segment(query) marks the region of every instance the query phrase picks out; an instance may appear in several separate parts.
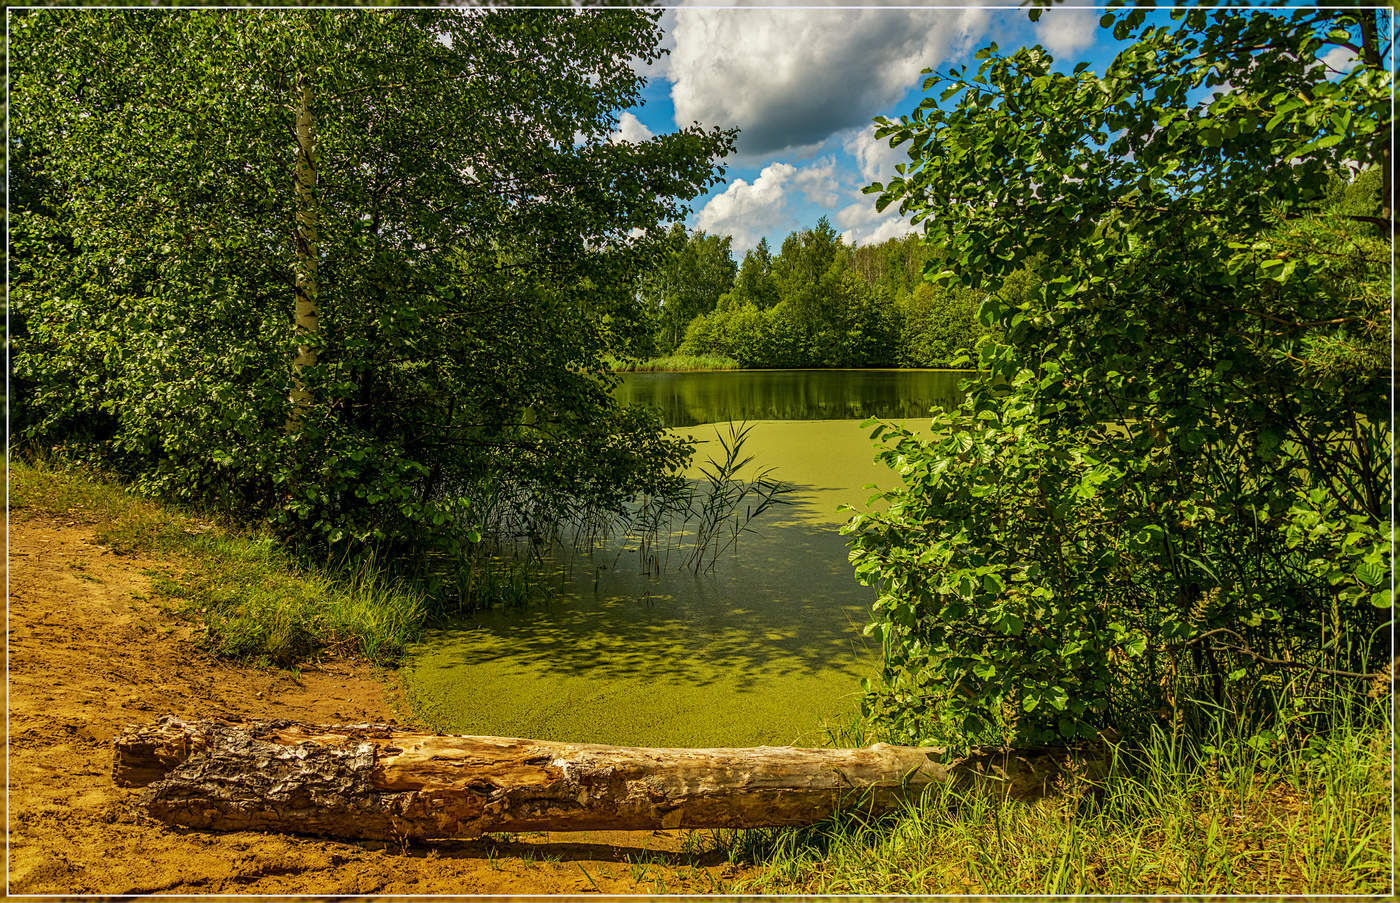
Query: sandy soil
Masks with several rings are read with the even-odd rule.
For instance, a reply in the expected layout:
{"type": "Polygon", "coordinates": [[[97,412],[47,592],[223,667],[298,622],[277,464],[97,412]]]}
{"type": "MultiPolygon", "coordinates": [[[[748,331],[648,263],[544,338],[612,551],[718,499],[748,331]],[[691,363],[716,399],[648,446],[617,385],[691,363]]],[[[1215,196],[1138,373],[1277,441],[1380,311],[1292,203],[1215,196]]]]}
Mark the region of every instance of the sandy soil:
{"type": "Polygon", "coordinates": [[[152,575],[171,570],[162,562],[114,554],[96,543],[93,525],[15,510],[12,514],[9,551],[8,766],[8,887],[10,894],[380,894],[444,894],[701,893],[717,891],[739,874],[716,856],[683,854],[681,832],[528,835],[403,848],[254,833],[215,834],[172,829],[147,817],[131,804],[135,793],[111,782],[111,739],[123,729],[167,712],[194,718],[220,714],[292,718],[329,723],[368,720],[411,724],[411,716],[399,693],[361,661],[334,661],[295,673],[240,668],[211,660],[190,642],[191,629],[163,609],[150,592],[152,575]]]}

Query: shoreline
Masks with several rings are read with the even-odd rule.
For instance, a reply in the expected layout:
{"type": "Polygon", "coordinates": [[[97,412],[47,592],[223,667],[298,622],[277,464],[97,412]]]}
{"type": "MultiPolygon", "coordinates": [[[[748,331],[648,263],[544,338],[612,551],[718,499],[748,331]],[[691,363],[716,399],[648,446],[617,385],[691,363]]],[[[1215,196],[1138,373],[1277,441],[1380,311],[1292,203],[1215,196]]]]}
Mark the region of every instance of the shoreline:
{"type": "Polygon", "coordinates": [[[317,723],[417,723],[395,674],[356,658],[322,656],[319,662],[290,670],[244,666],[215,658],[197,645],[194,627],[162,593],[182,577],[180,563],[157,555],[120,553],[97,539],[104,523],[90,510],[56,507],[48,497],[11,504],[9,696],[10,892],[16,894],[443,894],[517,894],[644,893],[661,884],[671,892],[714,892],[738,874],[721,856],[690,852],[688,832],[601,832],[494,836],[403,847],[248,832],[222,834],[174,829],[153,821],[135,806],[137,791],[116,787],[111,779],[113,737],[131,725],[150,723],[161,714],[289,718],[317,723]],[[630,863],[642,854],[659,860],[640,881],[630,863]]]}

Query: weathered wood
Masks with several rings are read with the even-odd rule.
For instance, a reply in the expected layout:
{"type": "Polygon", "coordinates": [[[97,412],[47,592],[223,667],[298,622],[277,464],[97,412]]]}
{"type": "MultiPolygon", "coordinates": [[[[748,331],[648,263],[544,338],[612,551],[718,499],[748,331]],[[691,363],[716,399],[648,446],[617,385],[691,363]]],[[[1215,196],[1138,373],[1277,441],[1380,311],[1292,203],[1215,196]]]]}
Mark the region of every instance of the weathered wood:
{"type": "MultiPolygon", "coordinates": [[[[115,739],[114,780],[124,786],[147,785],[139,800],[154,817],[175,825],[222,830],[276,830],[357,839],[416,839],[475,836],[490,831],[752,827],[811,823],[844,806],[883,811],[926,785],[999,770],[987,757],[945,765],[937,761],[937,750],[879,744],[863,749],[804,749],[788,747],[733,749],[664,749],[619,747],[510,738],[446,736],[404,732],[385,725],[317,726],[285,721],[187,721],[165,715],[157,725],[133,729],[115,739]]],[[[1057,769],[1054,751],[1018,759],[1006,781],[1044,785],[1057,769]]]]}

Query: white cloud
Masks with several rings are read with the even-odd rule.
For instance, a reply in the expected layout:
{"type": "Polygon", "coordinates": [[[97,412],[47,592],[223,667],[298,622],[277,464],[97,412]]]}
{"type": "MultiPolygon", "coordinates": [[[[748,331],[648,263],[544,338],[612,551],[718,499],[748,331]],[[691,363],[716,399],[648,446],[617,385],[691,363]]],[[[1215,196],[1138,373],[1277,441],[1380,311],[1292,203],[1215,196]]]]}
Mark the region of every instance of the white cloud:
{"type": "Polygon", "coordinates": [[[733,248],[738,252],[753,247],[763,235],[784,225],[788,219],[787,202],[787,187],[797,173],[797,168],[788,163],[772,163],[764,168],[752,184],[742,179],[736,179],[721,193],[712,197],[696,216],[696,228],[711,233],[733,236],[733,248]]]}
{"type": "Polygon", "coordinates": [[[702,8],[688,7],[674,10],[673,51],[667,66],[678,125],[692,122],[740,128],[739,153],[747,158],[781,152],[810,152],[837,131],[866,124],[875,115],[897,103],[909,89],[916,87],[921,69],[939,65],[950,51],[969,45],[985,25],[988,13],[980,9],[862,9],[702,8]]]}
{"type": "Polygon", "coordinates": [[[1036,27],[1036,39],[1059,60],[1064,61],[1094,44],[1101,12],[1093,9],[1077,8],[1052,8],[1044,10],[1036,27]]]}
{"type": "Polygon", "coordinates": [[[835,157],[826,157],[805,167],[777,161],[764,167],[753,183],[737,178],[706,204],[695,217],[695,228],[712,233],[733,236],[733,249],[740,254],[755,245],[762,236],[812,226],[803,218],[812,218],[810,211],[798,206],[800,198],[827,209],[836,209],[832,220],[844,231],[843,238],[850,243],[870,243],[914,231],[895,210],[876,214],[873,197],[861,195],[859,188],[866,182],[841,169],[835,157]]]}
{"type": "Polygon", "coordinates": [[[835,216],[835,224],[844,230],[843,239],[851,244],[875,244],[892,237],[899,237],[917,230],[898,212],[897,205],[889,207],[883,212],[877,212],[874,195],[857,195],[858,199],[838,211],[835,216]]]}
{"type": "Polygon", "coordinates": [[[1348,48],[1339,46],[1334,48],[1322,57],[1321,61],[1333,71],[1345,73],[1350,71],[1355,64],[1356,60],[1355,54],[1348,48]]]}
{"type": "Polygon", "coordinates": [[[608,136],[609,143],[630,142],[641,142],[653,137],[653,132],[631,112],[624,112],[620,115],[618,128],[608,136]]]}
{"type": "Polygon", "coordinates": [[[907,144],[891,147],[887,139],[876,139],[874,127],[853,130],[843,143],[843,148],[855,158],[860,169],[860,175],[865,182],[885,182],[896,175],[894,167],[899,163],[908,163],[907,144]]]}
{"type": "MultiPolygon", "coordinates": [[[[844,239],[850,244],[865,244],[878,243],[892,237],[899,237],[917,230],[898,213],[897,204],[881,212],[876,212],[876,195],[864,195],[858,188],[847,196],[853,201],[838,211],[835,216],[836,224],[845,229],[844,239]]],[[[860,173],[860,187],[873,182],[886,182],[897,175],[894,166],[899,163],[908,163],[907,144],[891,148],[887,139],[876,139],[874,127],[852,131],[843,142],[843,147],[856,160],[860,173]]]]}
{"type": "Polygon", "coordinates": [[[834,157],[828,157],[817,163],[799,170],[794,179],[795,186],[802,190],[811,202],[824,207],[833,207],[840,203],[841,181],[837,172],[837,164],[834,157]]]}
{"type": "Polygon", "coordinates": [[[896,215],[883,217],[871,231],[863,235],[857,234],[857,238],[852,242],[858,244],[878,244],[892,238],[899,238],[914,232],[918,231],[918,227],[912,225],[905,219],[896,215]]]}

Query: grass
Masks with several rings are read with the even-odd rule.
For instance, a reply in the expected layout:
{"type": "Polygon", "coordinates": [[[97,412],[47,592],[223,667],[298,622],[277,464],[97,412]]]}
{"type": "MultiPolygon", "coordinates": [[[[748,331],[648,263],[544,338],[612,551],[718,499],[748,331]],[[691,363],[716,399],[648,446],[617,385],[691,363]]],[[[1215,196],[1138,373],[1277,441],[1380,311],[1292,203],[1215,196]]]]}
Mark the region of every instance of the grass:
{"type": "Polygon", "coordinates": [[[1239,735],[1236,720],[1221,716],[1209,737],[1189,743],[1159,731],[1137,747],[1115,746],[1105,778],[1079,780],[1032,804],[998,796],[987,788],[935,787],[894,815],[873,819],[844,814],[805,829],[716,833],[714,843],[731,861],[752,866],[735,890],[742,893],[861,894],[1386,894],[1391,890],[1391,729],[1388,698],[1323,700],[1334,729],[1287,746],[1239,735]]]}
{"type": "MultiPolygon", "coordinates": [[[[862,894],[1385,894],[1391,892],[1391,759],[1394,737],[1387,692],[1373,698],[1335,692],[1313,700],[1309,710],[1276,717],[1276,734],[1248,733],[1230,713],[1220,713],[1192,740],[1160,729],[1135,746],[1115,745],[1104,777],[1065,782],[1043,800],[1023,803],[984,787],[935,786],[897,812],[876,819],[846,812],[802,829],[696,832],[687,836],[685,853],[718,853],[744,868],[731,893],[862,894]]],[[[98,542],[119,553],[157,558],[153,589],[201,626],[202,640],[214,653],[287,665],[326,650],[392,662],[421,628],[426,610],[421,593],[385,577],[372,559],[333,568],[313,566],[280,551],[270,536],[225,527],[184,511],[150,502],[91,475],[16,462],[10,468],[11,508],[94,525],[98,542]]],[[[664,879],[645,854],[627,862],[635,883],[665,893],[664,879]]],[[[832,733],[835,744],[862,745],[870,740],[857,724],[832,733]]]]}
{"type": "Polygon", "coordinates": [[[653,358],[643,361],[623,361],[614,359],[611,363],[613,371],[628,372],[666,372],[689,371],[732,370],[740,369],[738,362],[730,358],[716,355],[676,355],[653,358]]]}
{"type": "Polygon", "coordinates": [[[44,465],[10,462],[11,507],[96,525],[97,541],[118,554],[137,554],[161,559],[163,567],[153,573],[153,589],[177,611],[197,623],[199,641],[215,654],[249,662],[289,667],[324,652],[357,655],[384,665],[396,661],[421,629],[427,613],[423,593],[386,575],[377,561],[367,558],[333,567],[311,565],[287,553],[268,534],[229,528],[176,508],[141,498],[93,475],[44,465]]]}

